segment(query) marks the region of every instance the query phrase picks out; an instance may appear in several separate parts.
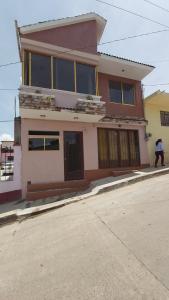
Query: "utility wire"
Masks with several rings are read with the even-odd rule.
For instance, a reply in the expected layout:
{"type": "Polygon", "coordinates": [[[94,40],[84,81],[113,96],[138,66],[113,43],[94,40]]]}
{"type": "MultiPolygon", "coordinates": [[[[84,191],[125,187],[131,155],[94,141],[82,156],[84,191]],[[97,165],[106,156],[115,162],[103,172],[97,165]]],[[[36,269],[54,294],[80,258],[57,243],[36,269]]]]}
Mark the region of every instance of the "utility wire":
{"type": "Polygon", "coordinates": [[[169,85],[169,83],[158,83],[154,84],[143,84],[143,86],[162,86],[169,85]]]}
{"type": "Polygon", "coordinates": [[[8,88],[0,88],[0,91],[18,91],[18,89],[8,88]]]}
{"type": "MultiPolygon", "coordinates": [[[[159,25],[165,27],[169,29],[169,26],[161,23],[159,22],[144,16],[118,6],[111,3],[106,2],[101,0],[96,0],[97,2],[105,4],[110,6],[115,7],[115,8],[123,11],[141,18],[159,25]]],[[[135,35],[136,36],[131,36],[124,38],[111,41],[100,43],[97,45],[103,45],[111,43],[125,40],[138,37],[149,35],[157,33],[163,32],[162,30],[160,31],[152,32],[143,34],[135,35]]],[[[0,64],[0,68],[4,67],[21,63],[20,61],[16,61],[18,62],[13,62],[1,65],[0,64]]],[[[169,10],[166,9],[160,6],[155,4],[152,2],[148,0],[142,0],[156,6],[169,12],[169,10]]],[[[81,50],[89,47],[93,47],[96,45],[90,45],[83,47],[76,49],[77,50],[81,50]]],[[[67,53],[74,51],[72,48],[71,50],[65,51],[61,52],[63,51],[58,52],[62,54],[67,53]]],[[[168,30],[163,30],[166,31],[168,30]]]]}
{"type": "Polygon", "coordinates": [[[17,64],[22,63],[19,61],[15,62],[13,62],[1,65],[0,64],[0,68],[3,67],[4,67],[17,64]]]}
{"type": "Polygon", "coordinates": [[[136,35],[134,35],[126,37],[119,39],[114,40],[105,42],[103,42],[97,45],[103,45],[107,44],[121,41],[130,39],[139,37],[151,35],[163,32],[168,32],[169,30],[169,29],[163,29],[165,30],[161,30],[149,32],[136,35]]]}
{"type": "MultiPolygon", "coordinates": [[[[162,30],[154,31],[145,33],[137,34],[139,35],[134,35],[118,39],[112,40],[106,42],[98,43],[98,46],[104,45],[108,44],[122,41],[135,38],[145,36],[156,34],[164,32],[168,32],[169,30],[169,29],[164,29],[162,30]]],[[[0,68],[3,67],[4,67],[20,63],[22,62],[17,61],[19,62],[13,62],[1,65],[0,64],[0,68]]],[[[58,54],[62,54],[72,52],[76,50],[70,49],[72,50],[65,51],[55,52],[58,54]]],[[[77,50],[82,50],[90,47],[94,47],[95,45],[93,44],[91,45],[86,46],[76,49],[77,50]]]]}
{"type": "Polygon", "coordinates": [[[154,6],[163,10],[164,11],[169,13],[169,10],[151,1],[147,0],[143,0],[143,1],[148,3],[154,6]]]}
{"type": "MultiPolygon", "coordinates": [[[[169,85],[169,83],[157,83],[155,84],[142,84],[145,86],[156,86],[165,85],[169,85]]],[[[0,89],[0,91],[6,90],[4,91],[15,90],[20,90],[18,89],[0,89]]],[[[1,120],[0,122],[2,122],[1,120]]],[[[5,121],[4,120],[4,122],[5,122],[5,121]]]]}
{"type": "Polygon", "coordinates": [[[143,19],[151,22],[155,24],[157,24],[164,27],[169,28],[169,25],[166,25],[161,23],[157,21],[144,16],[140,14],[136,13],[133,11],[125,9],[119,6],[115,5],[111,3],[106,2],[101,0],[96,0],[97,2],[102,3],[115,8],[119,10],[123,11],[136,16],[143,19]]]}
{"type": "Polygon", "coordinates": [[[158,63],[156,64],[167,62],[169,62],[169,59],[166,59],[162,60],[152,60],[148,62],[151,63],[155,64],[158,63]]]}
{"type": "Polygon", "coordinates": [[[14,122],[14,120],[0,120],[0,124],[1,123],[14,122]]]}

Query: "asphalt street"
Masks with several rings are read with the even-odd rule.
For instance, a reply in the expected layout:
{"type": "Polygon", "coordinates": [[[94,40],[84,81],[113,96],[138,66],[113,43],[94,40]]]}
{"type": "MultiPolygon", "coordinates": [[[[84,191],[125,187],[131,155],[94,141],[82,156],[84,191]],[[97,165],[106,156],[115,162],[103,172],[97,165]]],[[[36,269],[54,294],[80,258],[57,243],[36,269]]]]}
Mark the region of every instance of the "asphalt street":
{"type": "Polygon", "coordinates": [[[0,300],[60,300],[64,299],[75,300],[132,300],[154,300],[169,300],[169,175],[164,175],[109,192],[105,193],[19,223],[15,223],[0,228],[0,300]]]}

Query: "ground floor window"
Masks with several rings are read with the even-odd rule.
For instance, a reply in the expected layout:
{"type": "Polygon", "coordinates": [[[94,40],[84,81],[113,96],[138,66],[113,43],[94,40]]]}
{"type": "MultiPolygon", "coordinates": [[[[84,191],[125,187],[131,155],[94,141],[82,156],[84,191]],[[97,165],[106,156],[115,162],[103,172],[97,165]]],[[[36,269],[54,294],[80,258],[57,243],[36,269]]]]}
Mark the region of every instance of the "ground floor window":
{"type": "Polygon", "coordinates": [[[59,135],[60,135],[59,131],[52,131],[34,130],[30,130],[28,131],[29,137],[29,143],[28,147],[29,151],[36,151],[55,150],[59,150],[59,135]]]}
{"type": "Polygon", "coordinates": [[[138,166],[140,163],[139,144],[138,131],[136,130],[123,130],[109,129],[99,128],[98,131],[98,140],[99,168],[108,168],[121,167],[138,166]]]}
{"type": "Polygon", "coordinates": [[[46,150],[59,150],[59,139],[57,138],[49,138],[45,137],[43,138],[29,138],[29,151],[34,151],[39,150],[37,151],[41,150],[43,151],[46,150]]]}

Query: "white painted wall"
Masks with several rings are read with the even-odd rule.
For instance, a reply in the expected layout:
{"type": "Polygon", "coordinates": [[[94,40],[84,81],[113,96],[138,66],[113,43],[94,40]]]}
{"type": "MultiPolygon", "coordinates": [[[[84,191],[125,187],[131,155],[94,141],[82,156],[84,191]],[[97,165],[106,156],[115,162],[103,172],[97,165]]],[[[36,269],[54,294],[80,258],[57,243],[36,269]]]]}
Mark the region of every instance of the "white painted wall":
{"type": "Polygon", "coordinates": [[[21,188],[21,147],[19,146],[14,146],[14,176],[12,181],[0,181],[0,193],[10,192],[11,191],[20,190],[21,188]]]}

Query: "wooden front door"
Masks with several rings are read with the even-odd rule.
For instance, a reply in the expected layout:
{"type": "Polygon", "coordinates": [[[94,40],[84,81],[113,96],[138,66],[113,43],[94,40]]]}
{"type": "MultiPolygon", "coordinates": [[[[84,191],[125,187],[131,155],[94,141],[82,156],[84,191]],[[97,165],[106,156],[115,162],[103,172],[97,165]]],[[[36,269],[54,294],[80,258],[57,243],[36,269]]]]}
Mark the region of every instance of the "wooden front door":
{"type": "Polygon", "coordinates": [[[65,180],[74,180],[83,179],[84,177],[84,168],[83,149],[83,133],[81,132],[73,132],[69,131],[71,132],[64,132],[64,164],[65,176],[65,180]]]}

